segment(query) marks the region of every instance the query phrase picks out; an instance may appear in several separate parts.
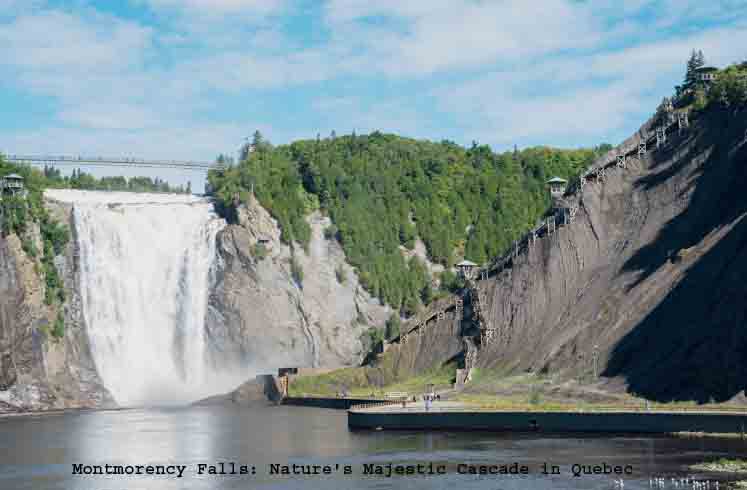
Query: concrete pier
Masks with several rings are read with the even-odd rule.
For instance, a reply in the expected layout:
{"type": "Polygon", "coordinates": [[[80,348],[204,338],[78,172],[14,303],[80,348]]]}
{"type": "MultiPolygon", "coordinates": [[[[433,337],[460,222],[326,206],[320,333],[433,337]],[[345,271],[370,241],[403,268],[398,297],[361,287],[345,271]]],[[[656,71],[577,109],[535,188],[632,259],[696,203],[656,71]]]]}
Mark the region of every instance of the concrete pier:
{"type": "Polygon", "coordinates": [[[461,431],[481,430],[488,431],[544,432],[629,433],[663,434],[681,432],[726,433],[744,433],[747,428],[747,413],[709,412],[638,412],[628,411],[572,412],[539,412],[493,411],[462,409],[424,411],[419,409],[399,410],[393,407],[348,411],[348,425],[350,429],[401,430],[438,430],[461,431]]]}
{"type": "Polygon", "coordinates": [[[398,401],[378,399],[360,398],[344,398],[322,397],[284,397],[281,402],[282,405],[302,406],[309,407],[334,409],[343,410],[347,410],[356,405],[385,405],[402,404],[398,401]]]}

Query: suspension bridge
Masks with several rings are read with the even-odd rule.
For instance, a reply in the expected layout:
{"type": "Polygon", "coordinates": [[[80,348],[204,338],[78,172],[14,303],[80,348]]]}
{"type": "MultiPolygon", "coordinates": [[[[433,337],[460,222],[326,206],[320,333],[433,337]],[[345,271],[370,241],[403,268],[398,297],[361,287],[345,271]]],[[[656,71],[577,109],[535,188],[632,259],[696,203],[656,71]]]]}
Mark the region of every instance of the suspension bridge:
{"type": "Polygon", "coordinates": [[[206,172],[212,169],[217,170],[224,170],[227,166],[219,163],[199,161],[185,161],[171,160],[109,157],[93,156],[61,156],[39,155],[20,155],[10,154],[3,157],[6,161],[15,163],[32,165],[57,167],[62,166],[85,167],[131,167],[177,169],[206,172]]]}

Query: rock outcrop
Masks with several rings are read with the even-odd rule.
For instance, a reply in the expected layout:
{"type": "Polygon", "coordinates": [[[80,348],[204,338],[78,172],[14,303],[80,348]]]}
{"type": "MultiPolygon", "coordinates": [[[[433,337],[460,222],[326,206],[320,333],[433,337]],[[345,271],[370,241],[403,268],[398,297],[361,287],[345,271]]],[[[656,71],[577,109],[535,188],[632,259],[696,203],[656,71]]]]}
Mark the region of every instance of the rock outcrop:
{"type": "MultiPolygon", "coordinates": [[[[114,405],[112,398],[99,379],[88,345],[83,316],[77,291],[75,241],[71,239],[63,253],[55,258],[55,265],[63,281],[67,299],[62,307],[45,305],[45,284],[40,272],[39,258],[30,257],[24,252],[19,236],[10,235],[0,239],[0,411],[37,410],[90,407],[110,407],[114,405]],[[51,331],[60,311],[64,316],[65,329],[62,338],[53,338],[51,331]]],[[[48,209],[54,218],[66,224],[73,230],[71,207],[58,203],[48,203],[48,209]]],[[[30,240],[36,250],[44,250],[38,226],[33,224],[23,238],[30,240]]]]}
{"type": "MultiPolygon", "coordinates": [[[[697,119],[685,133],[670,135],[668,145],[658,150],[650,148],[644,159],[627,160],[627,168],[608,171],[604,180],[587,184],[580,193],[579,211],[573,223],[538,241],[516,259],[511,270],[479,283],[487,298],[487,319],[498,332],[496,340],[481,348],[477,365],[511,372],[536,371],[566,377],[601,375],[610,387],[626,387],[629,391],[659,400],[729,400],[747,387],[747,219],[747,142],[745,136],[747,117],[744,112],[733,114],[710,112],[697,119]]],[[[636,144],[640,134],[654,130],[648,123],[628,143],[636,144]]]]}
{"type": "Polygon", "coordinates": [[[229,404],[236,404],[243,407],[260,407],[276,405],[282,400],[282,396],[277,378],[271,375],[259,375],[254,379],[250,379],[231,392],[226,394],[213,396],[193,403],[196,406],[220,405],[229,404]]]}
{"type": "Polygon", "coordinates": [[[207,327],[212,345],[224,364],[255,366],[259,372],[271,372],[280,367],[332,367],[358,364],[366,354],[365,333],[372,325],[381,326],[391,311],[371,297],[360,285],[355,271],[345,261],[344,253],[337,241],[324,238],[324,230],[331,221],[315,212],[308,219],[313,233],[307,250],[280,243],[280,230],[275,220],[252,196],[248,203],[238,207],[236,224],[230,224],[219,233],[217,247],[219,258],[209,303],[207,327]],[[301,272],[294,275],[293,261],[301,272]]]}

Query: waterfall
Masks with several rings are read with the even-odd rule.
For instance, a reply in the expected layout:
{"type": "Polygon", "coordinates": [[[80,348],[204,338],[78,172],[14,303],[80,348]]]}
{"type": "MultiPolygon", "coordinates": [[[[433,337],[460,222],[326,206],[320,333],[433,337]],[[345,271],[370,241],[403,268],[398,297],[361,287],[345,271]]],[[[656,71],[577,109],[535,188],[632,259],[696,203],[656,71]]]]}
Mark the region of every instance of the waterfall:
{"type": "Polygon", "coordinates": [[[212,267],[216,256],[215,237],[226,223],[217,216],[208,200],[188,195],[116,193],[52,190],[46,194],[56,200],[73,203],[79,260],[79,287],[89,341],[99,375],[118,403],[123,406],[185,403],[235,388],[244,373],[227,376],[216,371],[209,361],[205,322],[212,267]]]}

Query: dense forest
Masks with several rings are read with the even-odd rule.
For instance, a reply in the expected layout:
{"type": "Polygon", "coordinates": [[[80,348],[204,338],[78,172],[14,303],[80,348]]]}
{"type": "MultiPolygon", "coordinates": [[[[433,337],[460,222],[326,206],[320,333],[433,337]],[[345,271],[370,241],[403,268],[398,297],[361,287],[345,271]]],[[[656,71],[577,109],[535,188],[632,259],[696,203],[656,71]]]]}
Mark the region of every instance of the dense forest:
{"type": "Polygon", "coordinates": [[[56,188],[66,188],[86,190],[125,191],[136,192],[191,193],[191,183],[185,186],[172,186],[157,177],[153,179],[149,177],[133,177],[127,178],[122,176],[104,177],[99,178],[75,168],[70,176],[63,176],[58,168],[44,166],[43,173],[46,179],[46,186],[56,188]]]}
{"type": "MultiPolygon", "coordinates": [[[[211,171],[209,181],[221,206],[230,207],[245,199],[252,188],[257,198],[279,222],[285,242],[307,246],[310,233],[305,217],[316,208],[330,216],[334,224],[326,233],[327,238],[340,240],[350,262],[357,268],[363,285],[373,294],[408,315],[432,299],[431,281],[424,264],[416,258],[406,262],[400,248],[413,249],[416,239],[423,240],[430,260],[449,267],[463,257],[482,264],[503,252],[514,239],[531,226],[544,214],[550,202],[544,182],[552,176],[570,178],[589,165],[595,156],[611,147],[607,144],[595,149],[564,150],[542,147],[496,154],[486,145],[473,144],[469,149],[448,141],[437,143],[375,132],[368,135],[349,135],[298,141],[288,145],[273,146],[256,133],[248,151],[243,151],[240,163],[224,171],[211,171]]],[[[445,289],[454,286],[454,275],[447,271],[442,278],[445,289]]]]}

